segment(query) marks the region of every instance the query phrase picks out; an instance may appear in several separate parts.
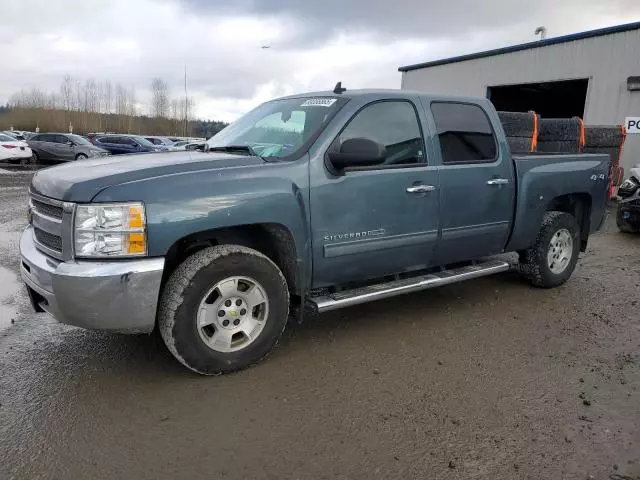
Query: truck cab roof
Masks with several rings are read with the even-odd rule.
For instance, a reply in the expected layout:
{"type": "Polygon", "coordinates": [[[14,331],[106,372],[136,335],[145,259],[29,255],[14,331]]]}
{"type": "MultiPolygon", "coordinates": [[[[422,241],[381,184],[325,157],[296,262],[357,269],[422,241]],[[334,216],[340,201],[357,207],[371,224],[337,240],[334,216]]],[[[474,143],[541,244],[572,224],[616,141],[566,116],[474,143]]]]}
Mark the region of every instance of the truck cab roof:
{"type": "Polygon", "coordinates": [[[412,96],[417,96],[437,101],[453,101],[475,103],[475,104],[489,101],[481,97],[446,95],[434,94],[422,91],[391,89],[356,89],[354,90],[347,90],[342,93],[336,93],[332,91],[320,91],[295,94],[277,98],[276,100],[292,98],[327,97],[353,99],[358,98],[373,101],[381,99],[398,98],[406,98],[412,96]]]}

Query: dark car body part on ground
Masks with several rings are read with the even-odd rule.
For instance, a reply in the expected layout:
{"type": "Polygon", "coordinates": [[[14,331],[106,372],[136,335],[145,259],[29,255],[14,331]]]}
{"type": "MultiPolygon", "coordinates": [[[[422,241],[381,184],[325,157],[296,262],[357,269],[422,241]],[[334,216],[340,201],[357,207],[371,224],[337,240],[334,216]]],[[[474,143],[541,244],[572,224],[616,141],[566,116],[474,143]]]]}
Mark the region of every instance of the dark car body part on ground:
{"type": "Polygon", "coordinates": [[[32,184],[33,225],[24,232],[21,244],[24,278],[32,292],[35,308],[48,311],[61,321],[80,326],[122,331],[151,331],[157,324],[169,349],[181,363],[200,373],[219,373],[239,369],[262,359],[279,339],[288,311],[298,319],[306,305],[321,312],[509,270],[508,262],[486,257],[507,252],[519,252],[521,271],[534,285],[551,288],[567,281],[590,234],[603,224],[610,164],[607,155],[511,155],[497,112],[486,99],[445,97],[410,92],[364,91],[335,94],[326,92],[288,97],[265,103],[208,141],[213,150],[239,145],[242,149],[123,157],[108,163],[89,161],[83,169],[59,167],[35,174],[32,184]],[[99,290],[113,291],[121,308],[96,308],[90,317],[82,305],[105,301],[99,290]],[[131,307],[138,302],[143,306],[129,323],[131,307]],[[58,222],[42,219],[55,209],[58,222]]]}
{"type": "Polygon", "coordinates": [[[617,193],[617,198],[618,204],[616,218],[619,229],[624,232],[629,233],[635,233],[640,232],[640,166],[630,169],[630,176],[619,187],[617,193]]]}
{"type": "Polygon", "coordinates": [[[34,154],[34,158],[38,161],[49,162],[67,162],[82,159],[107,156],[110,153],[106,150],[93,145],[85,138],[78,135],[59,133],[39,133],[32,136],[27,142],[34,154]]]}

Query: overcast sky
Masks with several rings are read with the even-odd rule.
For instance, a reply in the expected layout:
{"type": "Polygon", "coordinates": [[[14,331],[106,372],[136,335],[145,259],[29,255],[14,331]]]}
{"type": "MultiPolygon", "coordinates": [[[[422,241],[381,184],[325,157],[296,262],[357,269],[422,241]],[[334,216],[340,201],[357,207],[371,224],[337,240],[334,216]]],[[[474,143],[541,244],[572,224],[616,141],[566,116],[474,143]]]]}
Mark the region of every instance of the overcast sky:
{"type": "Polygon", "coordinates": [[[65,72],[82,81],[90,77],[136,87],[141,111],[149,110],[149,85],[154,76],[166,79],[174,96],[182,95],[184,68],[187,64],[189,93],[196,101],[197,117],[229,121],[266,99],[289,93],[330,89],[340,79],[347,88],[383,87],[400,88],[399,66],[535,40],[533,32],[538,25],[546,25],[549,37],[640,20],[640,3],[636,0],[231,0],[20,0],[5,0],[0,8],[0,42],[3,60],[0,76],[0,103],[4,103],[14,91],[36,87],[56,92],[65,72]]]}

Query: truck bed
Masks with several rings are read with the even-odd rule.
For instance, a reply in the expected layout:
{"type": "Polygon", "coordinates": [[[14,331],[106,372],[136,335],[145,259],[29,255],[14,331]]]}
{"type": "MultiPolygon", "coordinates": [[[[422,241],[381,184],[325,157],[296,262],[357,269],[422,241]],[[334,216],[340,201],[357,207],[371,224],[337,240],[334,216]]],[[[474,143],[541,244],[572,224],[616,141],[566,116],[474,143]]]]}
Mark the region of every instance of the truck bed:
{"type": "Polygon", "coordinates": [[[595,231],[599,227],[605,211],[608,190],[610,162],[607,154],[555,154],[534,152],[534,153],[513,155],[515,169],[516,185],[519,190],[516,194],[519,199],[514,217],[513,234],[506,249],[508,251],[520,250],[528,247],[535,238],[545,211],[556,198],[563,195],[578,195],[588,197],[591,205],[590,231],[595,231]]]}

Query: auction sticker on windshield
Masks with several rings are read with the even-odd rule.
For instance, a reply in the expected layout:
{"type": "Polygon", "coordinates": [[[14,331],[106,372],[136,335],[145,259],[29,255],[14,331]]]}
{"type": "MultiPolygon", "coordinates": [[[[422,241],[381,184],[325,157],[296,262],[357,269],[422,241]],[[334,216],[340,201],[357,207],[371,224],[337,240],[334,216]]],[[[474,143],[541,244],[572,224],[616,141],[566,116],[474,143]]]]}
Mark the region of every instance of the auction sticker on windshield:
{"type": "Polygon", "coordinates": [[[330,107],[338,100],[334,98],[314,98],[312,99],[308,99],[300,105],[303,107],[309,107],[313,106],[324,107],[330,107]]]}

